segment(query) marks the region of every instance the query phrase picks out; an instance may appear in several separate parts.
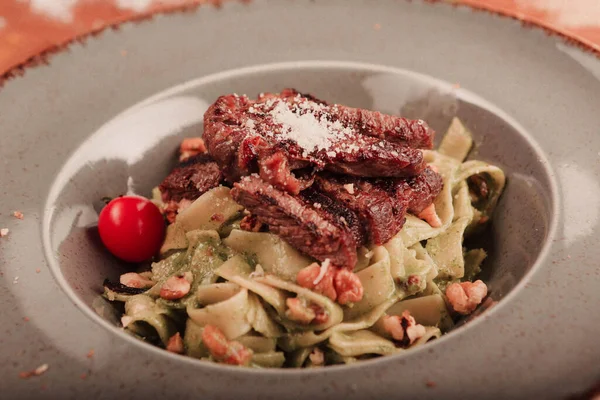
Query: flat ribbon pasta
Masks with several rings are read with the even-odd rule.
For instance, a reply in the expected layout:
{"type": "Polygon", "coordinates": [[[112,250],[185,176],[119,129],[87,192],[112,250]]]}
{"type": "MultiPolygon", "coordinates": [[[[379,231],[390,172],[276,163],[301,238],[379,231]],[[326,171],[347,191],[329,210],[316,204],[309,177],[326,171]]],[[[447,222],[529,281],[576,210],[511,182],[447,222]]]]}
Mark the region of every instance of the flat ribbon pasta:
{"type": "Polygon", "coordinates": [[[275,275],[285,280],[294,281],[298,272],[313,262],[309,258],[301,254],[286,242],[274,234],[266,233],[250,232],[234,229],[224,241],[227,246],[238,253],[243,254],[252,259],[264,269],[267,273],[275,275]]]}
{"type": "Polygon", "coordinates": [[[206,325],[218,328],[228,340],[234,340],[251,352],[250,365],[257,368],[314,367],[338,363],[352,363],[372,356],[395,354],[426,343],[455,327],[445,292],[447,286],[456,282],[475,280],[487,255],[483,249],[464,249],[463,243],[466,236],[479,232],[494,211],[506,183],[506,177],[500,168],[481,161],[465,161],[473,145],[473,136],[460,120],[454,118],[437,151],[423,150],[424,161],[441,175],[443,188],[433,202],[434,209],[441,222],[434,227],[416,215],[408,214],[402,230],[383,245],[367,244],[357,249],[358,260],[353,271],[361,282],[364,294],[359,302],[342,306],[323,295],[296,284],[298,272],[314,262],[276,235],[264,232],[249,232],[240,229],[244,208],[233,201],[228,187],[222,186],[209,190],[178,215],[175,222],[168,226],[165,240],[160,251],[162,260],[152,264],[151,270],[143,273],[153,286],[138,295],[136,290],[119,290],[119,285],[106,285],[104,295],[108,300],[125,302],[125,312],[121,320],[126,330],[138,336],[159,340],[165,348],[175,333],[183,333],[184,353],[189,356],[212,361],[220,359],[203,344],[202,335],[206,325]],[[160,299],[160,289],[168,278],[192,273],[191,289],[182,299],[170,300],[160,299]],[[399,336],[399,327],[407,336],[399,336]]]}

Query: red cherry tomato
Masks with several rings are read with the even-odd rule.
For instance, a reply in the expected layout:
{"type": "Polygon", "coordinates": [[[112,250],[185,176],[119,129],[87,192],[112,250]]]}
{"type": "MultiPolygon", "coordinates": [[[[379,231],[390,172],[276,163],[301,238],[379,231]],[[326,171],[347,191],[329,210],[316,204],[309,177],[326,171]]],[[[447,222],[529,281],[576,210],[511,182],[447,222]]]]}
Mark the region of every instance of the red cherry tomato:
{"type": "Polygon", "coordinates": [[[157,206],[146,198],[135,196],[123,196],[112,200],[102,210],[99,216],[98,227],[101,240],[110,252],[119,258],[129,262],[139,262],[147,260],[157,253],[161,246],[165,235],[165,223],[162,215],[157,206]]]}

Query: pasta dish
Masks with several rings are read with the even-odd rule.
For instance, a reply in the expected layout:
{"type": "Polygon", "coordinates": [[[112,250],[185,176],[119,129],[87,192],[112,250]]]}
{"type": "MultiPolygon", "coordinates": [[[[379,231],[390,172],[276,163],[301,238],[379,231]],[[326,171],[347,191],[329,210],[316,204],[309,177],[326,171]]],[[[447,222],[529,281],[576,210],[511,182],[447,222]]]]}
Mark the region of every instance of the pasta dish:
{"type": "MultiPolygon", "coordinates": [[[[124,307],[121,322],[126,332],[175,353],[219,363],[255,367],[315,367],[347,363],[397,353],[422,345],[450,330],[459,318],[473,313],[487,296],[487,285],[477,278],[487,253],[483,248],[463,248],[465,237],[480,234],[490,219],[506,181],[502,169],[482,161],[466,160],[474,141],[468,129],[455,117],[437,149],[433,150],[434,131],[424,122],[328,103],[289,88],[278,94],[263,93],[256,99],[235,95],[222,96],[206,111],[203,136],[182,141],[178,164],[153,193],[152,201],[163,215],[166,232],[160,239],[150,266],[120,275],[119,282],[104,281],[104,297],[124,307]]],[[[101,237],[111,251],[109,235],[100,228],[101,237]]]]}

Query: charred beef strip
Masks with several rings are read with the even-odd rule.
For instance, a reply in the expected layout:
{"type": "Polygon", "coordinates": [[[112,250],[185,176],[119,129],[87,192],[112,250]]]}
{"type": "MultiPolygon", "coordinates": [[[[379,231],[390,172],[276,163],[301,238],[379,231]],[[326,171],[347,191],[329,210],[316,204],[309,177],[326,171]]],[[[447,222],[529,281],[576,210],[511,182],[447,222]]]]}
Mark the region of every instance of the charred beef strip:
{"type": "Polygon", "coordinates": [[[374,137],[413,148],[432,149],[435,132],[422,120],[410,120],[405,118],[388,115],[375,111],[354,108],[342,106],[338,106],[336,117],[345,125],[351,125],[362,134],[374,137]]]}
{"type": "Polygon", "coordinates": [[[293,171],[310,167],[358,176],[377,177],[406,177],[418,175],[425,167],[421,150],[406,146],[429,147],[434,133],[424,123],[336,105],[330,105],[306,95],[302,95],[293,90],[286,90],[279,95],[266,94],[253,101],[244,96],[230,95],[220,97],[206,112],[204,118],[204,136],[209,152],[223,169],[226,178],[231,182],[235,182],[241,177],[258,171],[264,180],[294,195],[307,187],[293,175],[293,171]]]}
{"type": "Polygon", "coordinates": [[[286,88],[279,94],[267,94],[262,96],[266,98],[280,98],[292,105],[308,101],[326,106],[319,116],[324,115],[331,121],[339,121],[345,126],[351,127],[361,134],[374,137],[413,148],[432,149],[435,133],[424,120],[412,120],[400,117],[383,114],[379,112],[336,104],[331,105],[309,94],[301,93],[292,88],[286,88]]]}
{"type": "Polygon", "coordinates": [[[407,205],[408,211],[415,215],[417,215],[424,209],[431,204],[443,188],[443,181],[441,175],[434,171],[428,167],[420,174],[414,177],[406,179],[381,179],[377,180],[377,185],[384,188],[399,201],[407,205]]]}
{"type": "Polygon", "coordinates": [[[296,197],[274,187],[255,174],[244,178],[234,185],[231,196],[251,213],[244,229],[251,230],[264,229],[263,224],[272,232],[279,235],[297,249],[321,261],[329,258],[334,265],[352,268],[356,260],[356,248],[368,243],[379,245],[386,243],[402,229],[407,209],[416,214],[429,205],[442,188],[442,177],[428,167],[423,173],[416,177],[405,179],[370,179],[324,173],[314,176],[314,185],[303,191],[296,197]]]}
{"type": "Polygon", "coordinates": [[[174,222],[177,214],[196,199],[209,190],[217,186],[223,182],[223,176],[217,163],[207,154],[198,154],[187,158],[176,166],[158,187],[161,193],[162,200],[165,204],[164,213],[167,219],[170,223],[174,222]]]}
{"type": "Polygon", "coordinates": [[[357,215],[365,232],[367,241],[377,245],[384,244],[400,231],[405,221],[406,205],[398,200],[382,187],[366,179],[347,176],[336,176],[329,174],[318,176],[315,180],[315,187],[322,193],[351,210],[357,215]]]}
{"type": "Polygon", "coordinates": [[[322,262],[328,259],[336,266],[352,269],[357,262],[357,244],[350,229],[346,225],[333,223],[333,217],[321,208],[315,208],[313,204],[299,196],[293,196],[279,189],[264,181],[258,176],[254,174],[242,179],[234,185],[231,193],[235,201],[242,205],[260,222],[268,226],[270,231],[278,235],[300,251],[313,257],[322,262]]]}
{"type": "Polygon", "coordinates": [[[162,195],[162,199],[165,203],[171,201],[179,202],[183,199],[191,200],[195,200],[207,191],[219,185],[222,181],[223,177],[219,167],[215,161],[208,154],[198,154],[187,159],[177,165],[158,187],[162,195]]]}
{"type": "Polygon", "coordinates": [[[323,193],[315,189],[315,187],[311,187],[301,192],[300,197],[306,202],[312,205],[315,209],[319,209],[323,215],[336,225],[345,227],[349,229],[356,243],[357,248],[367,243],[367,235],[366,228],[361,222],[357,214],[341,202],[334,200],[323,193]]]}

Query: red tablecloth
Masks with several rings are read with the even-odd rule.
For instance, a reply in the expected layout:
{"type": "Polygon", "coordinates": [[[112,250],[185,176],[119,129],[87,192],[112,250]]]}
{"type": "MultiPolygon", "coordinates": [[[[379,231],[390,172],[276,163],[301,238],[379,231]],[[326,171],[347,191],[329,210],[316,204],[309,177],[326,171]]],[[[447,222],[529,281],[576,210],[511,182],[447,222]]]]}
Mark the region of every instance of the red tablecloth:
{"type": "MultiPolygon", "coordinates": [[[[143,16],[158,11],[179,8],[183,6],[207,3],[218,3],[218,0],[139,0],[135,1],[115,0],[0,0],[0,74],[4,73],[46,50],[69,41],[76,37],[134,17],[143,16]]],[[[463,4],[500,13],[543,26],[569,38],[578,40],[600,53],[600,0],[438,0],[459,4],[463,4]]]]}

